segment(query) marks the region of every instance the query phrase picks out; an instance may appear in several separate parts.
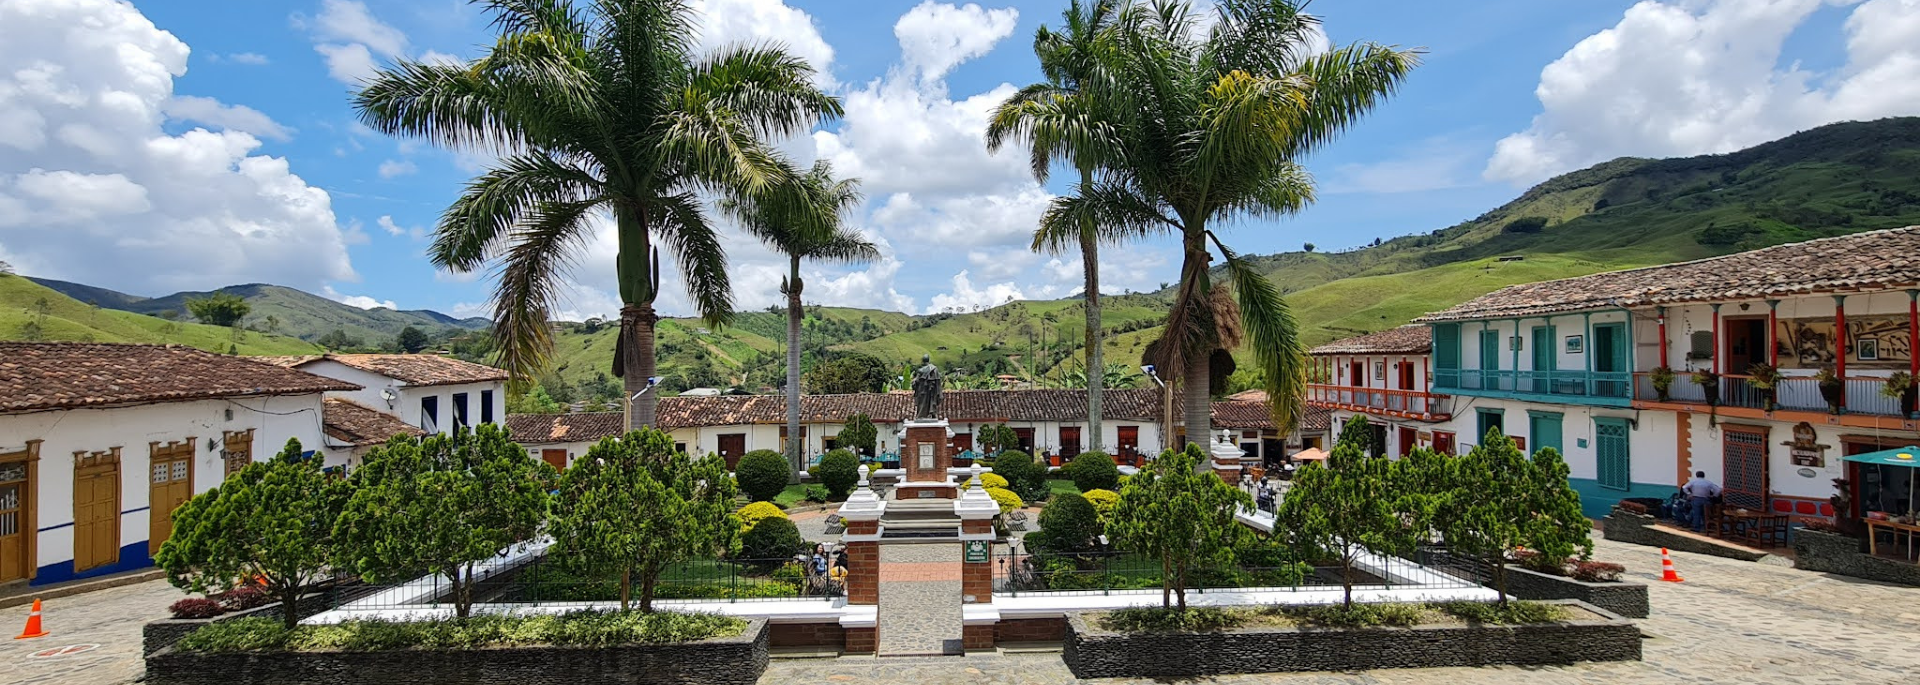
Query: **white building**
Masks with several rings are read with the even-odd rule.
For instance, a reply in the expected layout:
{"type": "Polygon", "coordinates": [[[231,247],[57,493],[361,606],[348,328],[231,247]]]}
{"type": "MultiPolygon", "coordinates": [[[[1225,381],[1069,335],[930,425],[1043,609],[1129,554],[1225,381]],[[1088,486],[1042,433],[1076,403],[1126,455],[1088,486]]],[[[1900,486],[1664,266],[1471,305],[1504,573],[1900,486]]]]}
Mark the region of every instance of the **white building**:
{"type": "MultiPolygon", "coordinates": [[[[1044,389],[1040,390],[955,390],[945,392],[941,413],[950,423],[955,451],[974,449],[976,431],[988,424],[1006,424],[1018,434],[1023,452],[1055,456],[1060,463],[1094,447],[1086,420],[1087,406],[1085,390],[1044,389]]],[[[662,397],[656,413],[658,426],[670,432],[682,450],[695,454],[721,454],[731,464],[749,450],[783,451],[786,431],[785,395],[662,397]]],[[[815,456],[833,448],[835,439],[849,415],[864,413],[877,425],[877,453],[898,452],[898,425],[913,412],[910,393],[866,393],[841,395],[807,395],[802,398],[802,431],[805,453],[815,456]]],[[[1141,456],[1159,452],[1167,437],[1158,418],[1163,412],[1158,389],[1110,389],[1103,396],[1103,448],[1123,463],[1135,463],[1141,456]]],[[[601,438],[619,434],[622,428],[622,413],[511,416],[508,424],[513,437],[536,455],[561,468],[601,438]]],[[[1325,411],[1308,412],[1298,433],[1282,437],[1273,427],[1264,402],[1230,400],[1214,403],[1213,426],[1239,431],[1248,464],[1257,464],[1261,456],[1299,447],[1303,440],[1320,440],[1326,429],[1325,411]]]]}
{"type": "Polygon", "coordinates": [[[418,437],[427,435],[426,431],[401,421],[398,417],[365,406],[341,397],[327,397],[324,403],[325,467],[330,471],[343,473],[359,466],[364,455],[374,448],[385,443],[395,435],[418,437]]]}
{"type": "Polygon", "coordinates": [[[1453,398],[1431,392],[1432,378],[1430,361],[1431,329],[1420,325],[1410,325],[1333,342],[1310,349],[1314,367],[1307,400],[1308,406],[1331,410],[1331,430],[1336,436],[1343,425],[1355,415],[1365,415],[1372,430],[1374,455],[1401,457],[1420,445],[1453,454],[1459,440],[1450,423],[1453,398]]]}
{"type": "Polygon", "coordinates": [[[505,415],[505,383],[509,375],[503,370],[450,357],[428,354],[328,354],[324,355],[256,358],[260,360],[359,385],[360,390],[335,394],[363,406],[394,415],[402,421],[430,433],[451,433],[456,426],[471,426],[483,423],[503,423],[505,415]]]}
{"type": "Polygon", "coordinates": [[[323,450],[323,393],[360,390],[352,383],[180,346],[0,342],[0,584],[26,582],[39,585],[151,566],[151,556],[172,532],[170,511],[192,495],[206,491],[249,462],[270,459],[292,437],[308,450],[323,450]]]}

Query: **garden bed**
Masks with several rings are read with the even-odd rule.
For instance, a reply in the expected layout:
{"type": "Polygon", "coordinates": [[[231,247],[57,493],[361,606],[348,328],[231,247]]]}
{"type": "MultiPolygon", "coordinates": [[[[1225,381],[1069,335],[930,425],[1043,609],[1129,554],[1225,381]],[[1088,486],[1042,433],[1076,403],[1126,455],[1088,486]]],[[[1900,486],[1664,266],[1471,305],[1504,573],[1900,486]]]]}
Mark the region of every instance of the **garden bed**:
{"type": "Polygon", "coordinates": [[[512,617],[490,616],[464,620],[412,623],[357,622],[330,626],[304,626],[290,632],[263,618],[226,622],[216,631],[205,630],[147,657],[146,682],[159,685],[315,685],[351,682],[360,685],[459,685],[487,682],[545,685],[614,683],[745,684],[755,683],[768,665],[767,620],[663,614],[643,615],[611,613],[512,617]]]}
{"type": "Polygon", "coordinates": [[[1565,600],[1542,603],[1561,613],[1556,620],[1515,625],[1494,625],[1470,621],[1455,613],[1426,609],[1383,610],[1415,625],[1338,628],[1316,623],[1308,614],[1261,608],[1239,608],[1253,616],[1227,621],[1231,626],[1212,630],[1123,632],[1104,627],[1100,613],[1070,613],[1063,658],[1076,677],[1187,677],[1239,673],[1364,670],[1390,668],[1465,667],[1496,665],[1561,665],[1584,661],[1628,661],[1641,659],[1640,632],[1630,621],[1584,602],[1565,600]]]}
{"type": "Polygon", "coordinates": [[[1506,576],[1507,590],[1512,596],[1529,600],[1578,600],[1627,618],[1647,618],[1650,608],[1646,585],[1623,581],[1591,582],[1536,571],[1515,565],[1508,567],[1506,576]]]}
{"type": "Polygon", "coordinates": [[[1836,533],[1806,528],[1794,530],[1793,543],[1795,554],[1794,568],[1818,572],[1832,573],[1883,582],[1914,586],[1920,586],[1920,566],[1910,562],[1873,556],[1863,550],[1864,540],[1836,533]]]}

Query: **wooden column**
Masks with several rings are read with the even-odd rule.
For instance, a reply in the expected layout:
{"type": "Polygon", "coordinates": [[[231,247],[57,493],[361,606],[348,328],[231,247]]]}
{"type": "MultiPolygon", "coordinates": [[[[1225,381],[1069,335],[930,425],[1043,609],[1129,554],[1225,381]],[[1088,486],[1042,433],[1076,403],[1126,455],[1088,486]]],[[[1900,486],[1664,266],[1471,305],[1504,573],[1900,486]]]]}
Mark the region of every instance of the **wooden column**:
{"type": "Polygon", "coordinates": [[[1769,305],[1768,324],[1768,331],[1766,337],[1766,341],[1769,347],[1768,365],[1778,368],[1778,352],[1779,346],[1776,338],[1778,329],[1777,316],[1777,309],[1780,299],[1770,299],[1765,301],[1769,305]]]}
{"type": "Polygon", "coordinates": [[[1712,358],[1711,368],[1715,375],[1720,375],[1722,371],[1722,345],[1720,327],[1721,317],[1720,313],[1721,305],[1716,303],[1711,305],[1712,312],[1711,325],[1712,348],[1711,352],[1712,358]]]}
{"type": "Polygon", "coordinates": [[[1658,334],[1658,367],[1669,367],[1668,357],[1669,349],[1666,309],[1663,305],[1656,308],[1658,334]]]}
{"type": "Polygon", "coordinates": [[[1843,409],[1846,405],[1846,362],[1848,343],[1846,316],[1844,311],[1846,294],[1834,295],[1836,309],[1835,316],[1835,351],[1836,355],[1835,370],[1835,375],[1841,379],[1842,389],[1839,399],[1839,407],[1843,409]]]}

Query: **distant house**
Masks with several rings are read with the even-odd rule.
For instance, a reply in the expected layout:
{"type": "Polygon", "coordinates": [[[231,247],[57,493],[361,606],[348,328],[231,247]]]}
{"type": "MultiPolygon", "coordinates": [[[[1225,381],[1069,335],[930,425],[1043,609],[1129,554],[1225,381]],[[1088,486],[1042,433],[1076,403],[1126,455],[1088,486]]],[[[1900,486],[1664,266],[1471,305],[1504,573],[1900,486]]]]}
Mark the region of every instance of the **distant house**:
{"type": "Polygon", "coordinates": [[[454,358],[427,354],[328,354],[284,357],[257,357],[253,359],[357,384],[362,389],[337,395],[367,407],[394,415],[407,424],[431,433],[451,433],[456,426],[470,426],[482,423],[500,423],[504,418],[507,371],[454,358]]]}
{"type": "Polygon", "coordinates": [[[425,430],[406,423],[394,415],[379,411],[342,397],[328,397],[324,401],[323,429],[326,439],[325,466],[330,469],[350,469],[359,466],[361,457],[370,450],[397,435],[420,437],[428,434],[425,430]]]}
{"type": "Polygon", "coordinates": [[[250,462],[268,460],[292,437],[312,452],[325,449],[322,422],[324,393],[361,391],[359,384],[180,346],[0,342],[0,584],[26,582],[37,585],[108,574],[152,565],[151,556],[172,533],[171,511],[194,494],[207,491],[250,462]]]}

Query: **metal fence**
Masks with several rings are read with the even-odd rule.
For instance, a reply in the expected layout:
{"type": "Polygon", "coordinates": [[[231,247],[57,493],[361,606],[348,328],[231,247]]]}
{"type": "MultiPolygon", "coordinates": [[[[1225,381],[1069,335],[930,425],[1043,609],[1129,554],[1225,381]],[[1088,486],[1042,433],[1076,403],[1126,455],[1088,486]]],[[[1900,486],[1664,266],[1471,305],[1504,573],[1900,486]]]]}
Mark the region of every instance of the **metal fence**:
{"type": "MultiPolygon", "coordinates": [[[[1413,560],[1389,556],[1366,555],[1351,569],[1343,568],[1337,561],[1295,562],[1279,560],[1270,552],[1245,555],[1251,563],[1196,568],[1189,571],[1186,586],[1196,592],[1255,589],[1284,590],[1341,586],[1347,573],[1356,589],[1431,588],[1471,588],[1480,585],[1470,568],[1451,558],[1436,558],[1437,568],[1413,560]]],[[[1070,554],[1017,550],[997,555],[993,562],[994,593],[1016,596],[1026,594],[1101,595],[1138,590],[1156,590],[1162,586],[1163,571],[1157,559],[1129,553],[1110,551],[1070,554]]]]}
{"type": "MultiPolygon", "coordinates": [[[[671,565],[659,576],[653,589],[655,601],[744,602],[834,598],[845,593],[845,569],[829,563],[827,572],[815,572],[804,555],[773,559],[710,559],[681,562],[671,565]]],[[[471,590],[475,605],[494,604],[617,603],[621,600],[622,570],[553,555],[540,555],[476,581],[471,590]]],[[[444,574],[415,576],[404,582],[364,585],[332,591],[325,601],[330,608],[367,609],[407,609],[452,604],[455,588],[444,574]]],[[[628,591],[630,600],[638,603],[643,591],[643,579],[631,576],[628,591]]]]}

